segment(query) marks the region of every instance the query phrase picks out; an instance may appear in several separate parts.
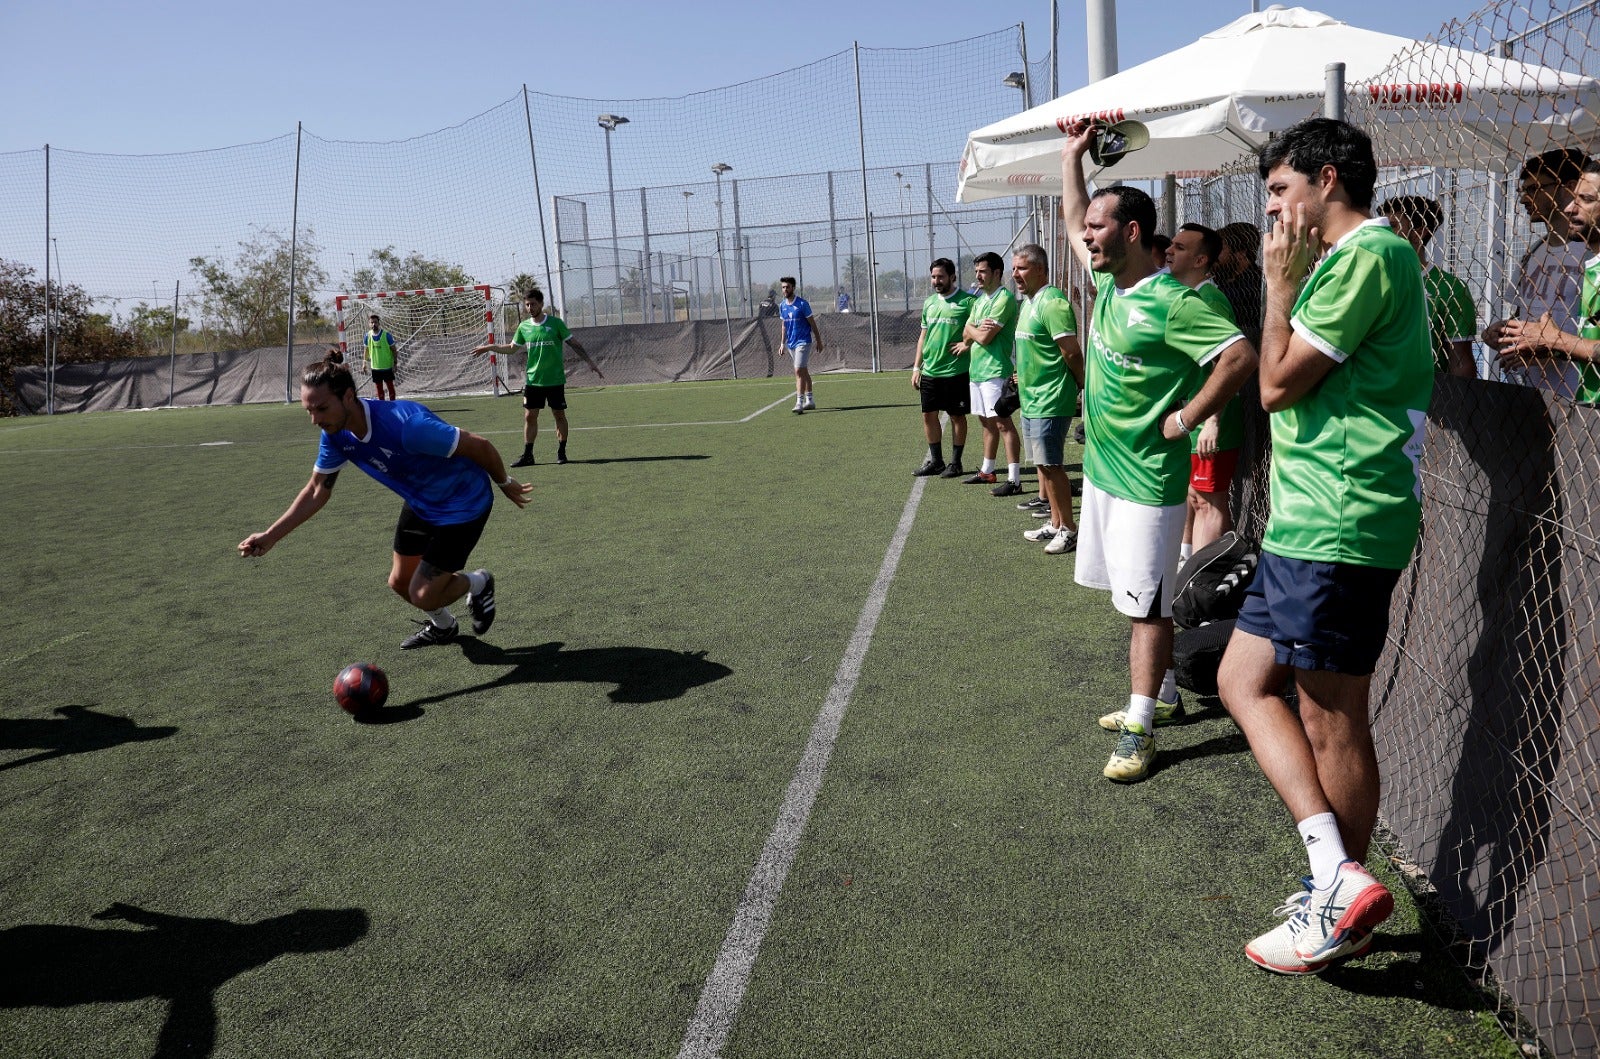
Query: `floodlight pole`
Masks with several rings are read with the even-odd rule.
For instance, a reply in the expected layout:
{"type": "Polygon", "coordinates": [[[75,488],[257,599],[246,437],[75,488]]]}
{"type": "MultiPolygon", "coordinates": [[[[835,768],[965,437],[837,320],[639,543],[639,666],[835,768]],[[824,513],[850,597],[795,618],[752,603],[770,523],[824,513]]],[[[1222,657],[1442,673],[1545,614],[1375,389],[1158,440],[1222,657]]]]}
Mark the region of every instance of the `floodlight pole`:
{"type": "Polygon", "coordinates": [[[722,187],[723,174],[732,170],[732,166],[721,161],[710,166],[716,178],[717,188],[717,236],[716,247],[719,280],[732,378],[738,378],[733,336],[731,326],[731,310],[728,299],[724,250],[724,221],[722,187]]]}
{"type": "Polygon", "coordinates": [[[629,118],[613,114],[603,114],[598,116],[597,123],[604,131],[608,184],[608,193],[614,265],[614,278],[617,300],[619,323],[625,322],[622,299],[622,289],[613,167],[611,141],[611,135],[619,125],[629,123],[629,118]]]}
{"type": "Polygon", "coordinates": [[[291,250],[289,274],[286,368],[286,403],[293,403],[293,370],[295,323],[295,299],[298,220],[298,200],[301,160],[302,122],[297,121],[296,155],[291,225],[291,250]]]}
{"type": "Polygon", "coordinates": [[[175,367],[176,345],[178,330],[178,314],[180,289],[181,281],[175,281],[172,315],[171,341],[169,356],[169,407],[175,406],[175,367]]]}
{"type": "Polygon", "coordinates": [[[44,183],[45,251],[45,339],[44,343],[46,383],[46,415],[54,415],[54,388],[55,366],[54,358],[51,309],[52,305],[50,259],[51,232],[50,175],[50,146],[47,142],[44,146],[44,183]]]}
{"type": "MultiPolygon", "coordinates": [[[[541,242],[547,284],[551,283],[552,273],[549,252],[550,245],[547,234],[534,139],[531,123],[531,109],[527,84],[523,84],[523,98],[525,114],[525,122],[528,135],[534,186],[536,208],[538,212],[541,236],[541,242]]],[[[551,291],[552,299],[557,292],[551,291]]],[[[564,296],[564,283],[562,283],[562,292],[564,296]]]]}

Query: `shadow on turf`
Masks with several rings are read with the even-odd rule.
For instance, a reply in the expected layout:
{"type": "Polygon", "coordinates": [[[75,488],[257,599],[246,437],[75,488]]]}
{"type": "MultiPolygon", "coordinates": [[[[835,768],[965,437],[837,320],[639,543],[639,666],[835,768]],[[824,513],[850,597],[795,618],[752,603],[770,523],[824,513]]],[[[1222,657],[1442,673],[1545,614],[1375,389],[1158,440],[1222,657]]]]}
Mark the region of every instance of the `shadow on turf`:
{"type": "Polygon", "coordinates": [[[368,915],[361,909],[303,909],[251,923],[163,914],[120,903],[94,915],[95,920],[125,922],[143,930],[32,924],[0,930],[0,1009],[31,1007],[65,1008],[77,1005],[134,1002],[155,997],[169,1004],[154,1056],[209,1056],[216,1041],[215,991],[236,976],[262,966],[286,954],[330,951],[351,946],[368,932],[368,915]]]}
{"type": "Polygon", "coordinates": [[[577,459],[570,459],[568,463],[594,465],[620,463],[670,461],[693,461],[710,459],[710,455],[700,454],[680,455],[637,456],[629,457],[577,459]]]}
{"type": "Polygon", "coordinates": [[[1335,965],[1319,975],[1330,984],[1354,994],[1375,997],[1409,997],[1441,1009],[1478,1010],[1494,1006],[1463,974],[1459,966],[1431,940],[1420,933],[1390,934],[1380,930],[1374,934],[1368,958],[1375,954],[1392,953],[1392,957],[1380,966],[1371,966],[1366,959],[1335,965]]]}
{"type": "Polygon", "coordinates": [[[34,749],[42,752],[1,764],[0,771],[63,756],[105,749],[129,743],[167,738],[178,731],[177,727],[165,726],[140,727],[133,719],[99,712],[86,705],[66,705],[53,710],[58,719],[0,719],[0,751],[34,749]]]}
{"type": "Polygon", "coordinates": [[[465,657],[475,665],[512,667],[493,679],[477,685],[416,700],[396,708],[421,712],[421,707],[454,698],[518,684],[570,682],[614,683],[618,686],[607,695],[615,703],[650,703],[678,698],[688,690],[730,676],[732,669],[707,659],[705,651],[681,651],[644,647],[608,647],[564,651],[561,641],[528,647],[503,649],[470,637],[457,641],[465,657]]]}

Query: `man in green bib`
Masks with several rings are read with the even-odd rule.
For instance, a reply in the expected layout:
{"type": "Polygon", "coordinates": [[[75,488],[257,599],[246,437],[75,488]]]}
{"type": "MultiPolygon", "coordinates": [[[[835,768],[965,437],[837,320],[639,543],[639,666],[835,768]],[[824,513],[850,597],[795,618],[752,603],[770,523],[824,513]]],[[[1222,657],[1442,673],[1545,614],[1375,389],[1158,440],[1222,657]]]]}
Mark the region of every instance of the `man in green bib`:
{"type": "Polygon", "coordinates": [[[1572,234],[1584,240],[1588,256],[1584,265],[1576,333],[1565,330],[1548,314],[1535,321],[1509,320],[1502,327],[1503,351],[1533,360],[1569,360],[1582,366],[1577,402],[1591,405],[1600,403],[1600,162],[1588,161],[1563,211],[1571,226],[1572,234]]]}
{"type": "Polygon", "coordinates": [[[969,401],[972,413],[978,416],[983,432],[983,461],[979,471],[965,481],[969,484],[996,484],[996,458],[1003,443],[1008,464],[1006,481],[990,490],[996,496],[1021,495],[1020,474],[1021,447],[1019,435],[1009,413],[1001,415],[996,408],[1006,380],[1014,374],[1013,347],[1019,308],[1017,298],[1004,283],[1004,264],[998,253],[986,252],[973,259],[978,288],[963,335],[969,361],[969,401]]]}
{"type": "Polygon", "coordinates": [[[1428,258],[1427,246],[1443,221],[1443,209],[1437,200],[1418,195],[1403,195],[1387,199],[1379,208],[1380,215],[1387,219],[1395,233],[1412,245],[1420,261],[1429,316],[1436,373],[1448,373],[1464,378],[1477,378],[1477,370],[1472,351],[1472,343],[1477,331],[1477,315],[1475,303],[1467,286],[1459,277],[1431,263],[1428,258]]]}
{"type": "Polygon", "coordinates": [[[974,302],[973,295],[957,286],[955,262],[939,257],[930,268],[930,285],[934,288],[922,307],[921,326],[911,378],[912,387],[919,392],[928,456],[913,476],[959,477],[963,472],[961,458],[967,432],[967,415],[970,409],[968,347],[962,336],[974,302]],[[948,465],[943,459],[940,414],[947,413],[951,419],[952,459],[948,465]]]}
{"type": "Polygon", "coordinates": [[[473,355],[491,352],[508,355],[518,350],[526,352],[526,382],[523,396],[524,416],[524,451],[510,466],[519,467],[534,465],[533,447],[537,436],[539,412],[548,404],[555,420],[558,442],[556,463],[566,465],[569,428],[566,412],[564,346],[569,346],[603,380],[604,374],[576,340],[560,317],[545,311],[543,291],[532,289],[524,295],[524,305],[527,315],[518,327],[511,344],[482,344],[471,351],[473,355]]]}
{"type": "Polygon", "coordinates": [[[1420,482],[1417,465],[1435,375],[1422,277],[1414,248],[1370,213],[1377,170],[1370,137],[1347,122],[1317,117],[1294,125],[1262,148],[1259,161],[1272,226],[1263,251],[1266,291],[1260,369],[1261,400],[1271,422],[1271,513],[1258,566],[1220,667],[1220,695],[1296,824],[1310,861],[1309,885],[1281,905],[1284,922],[1245,945],[1246,958],[1275,974],[1310,974],[1367,949],[1375,927],[1393,911],[1393,896],[1364,867],[1378,808],[1380,780],[1368,710],[1372,674],[1386,642],[1391,596],[1420,536],[1420,482]],[[1298,710],[1288,707],[1282,692],[1291,678],[1298,692],[1298,710]]]}
{"type": "Polygon", "coordinates": [[[1174,581],[1187,505],[1190,464],[1189,434],[1221,409],[1255,369],[1256,353],[1237,328],[1165,270],[1157,271],[1151,249],[1158,213],[1145,192],[1120,185],[1100,189],[1090,198],[1083,173],[1083,158],[1099,131],[1087,121],[1071,127],[1062,156],[1065,227],[1072,250],[1093,275],[1097,294],[1085,350],[1084,418],[1086,422],[1083,494],[1075,577],[1078,584],[1110,591],[1114,607],[1133,624],[1129,652],[1130,692],[1126,708],[1105,718],[1119,730],[1117,745],[1102,773],[1111,781],[1130,782],[1145,779],[1155,755],[1155,723],[1180,709],[1172,666],[1174,581]]]}
{"type": "Polygon", "coordinates": [[[380,317],[373,313],[369,318],[369,330],[365,336],[365,351],[368,368],[374,383],[375,395],[378,400],[396,400],[395,374],[398,349],[392,335],[382,327],[380,317]]]}

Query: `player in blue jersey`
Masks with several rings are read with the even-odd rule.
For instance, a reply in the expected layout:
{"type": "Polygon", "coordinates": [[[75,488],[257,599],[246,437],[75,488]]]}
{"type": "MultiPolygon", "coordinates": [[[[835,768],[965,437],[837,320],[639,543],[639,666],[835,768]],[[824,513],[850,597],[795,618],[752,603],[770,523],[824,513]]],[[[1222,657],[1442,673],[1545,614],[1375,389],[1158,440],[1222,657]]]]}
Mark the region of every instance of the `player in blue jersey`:
{"type": "Polygon", "coordinates": [[[449,642],[458,635],[458,626],[449,605],[466,595],[475,635],[487,632],[495,617],[494,577],[486,570],[462,571],[488,520],[494,498],[492,482],[519,507],[527,505],[533,487],[510,478],[497,448],[483,437],[451,426],[421,404],[409,401],[371,401],[358,398],[349,368],[329,358],[307,366],[302,375],[302,404],[323,435],[311,479],[286,510],[267,530],[249,535],[237,546],[241,556],[261,556],[327,504],[340,469],[351,462],[404,500],[395,533],[389,587],[428,616],[421,629],[401,643],[402,650],[449,642]]]}
{"type": "Polygon", "coordinates": [[[818,324],[807,300],[796,295],[796,279],[787,276],[780,279],[783,295],[778,305],[778,311],[783,327],[783,347],[792,356],[796,381],[796,401],[793,410],[797,415],[815,408],[809,364],[809,356],[813,346],[819,354],[823,349],[823,341],[818,324]]]}

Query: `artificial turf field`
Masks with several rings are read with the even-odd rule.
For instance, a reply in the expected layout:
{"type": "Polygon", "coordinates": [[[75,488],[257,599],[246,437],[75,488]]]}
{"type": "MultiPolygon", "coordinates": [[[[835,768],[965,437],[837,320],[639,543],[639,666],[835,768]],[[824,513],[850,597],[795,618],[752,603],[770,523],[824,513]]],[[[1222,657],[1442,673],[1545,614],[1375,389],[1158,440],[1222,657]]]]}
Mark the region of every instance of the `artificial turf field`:
{"type": "MultiPolygon", "coordinates": [[[[722,1056],[1448,1057],[1518,1055],[1384,864],[1400,905],[1366,957],[1318,977],[1290,980],[1258,971],[1241,954],[1306,868],[1294,830],[1232,724],[1212,701],[1187,723],[1161,729],[1153,778],[1124,788],[1099,776],[1114,740],[1094,719],[1125,699],[1127,626],[1103,595],[1073,585],[1071,556],[1049,557],[1018,535],[1037,523],[982,488],[909,476],[925,452],[907,375],[819,377],[817,412],[791,416],[785,379],[573,391],[571,464],[557,467],[547,414],[529,509],[500,500],[472,560],[496,573],[499,618],[485,638],[401,653],[413,611],[384,586],[398,499],[352,468],[327,508],[261,559],[239,559],[235,543],[274,520],[309,476],[317,435],[298,406],[212,408],[0,421],[7,622],[0,657],[0,1055],[9,1056],[672,1056],[679,1052],[819,717],[830,708],[843,719],[781,885],[747,981],[720,994],[731,1021],[722,1056]],[[392,683],[384,724],[356,724],[333,704],[333,675],[358,659],[384,666],[392,683]]],[[[444,418],[518,452],[521,412],[515,399],[430,399],[444,418]]]]}

